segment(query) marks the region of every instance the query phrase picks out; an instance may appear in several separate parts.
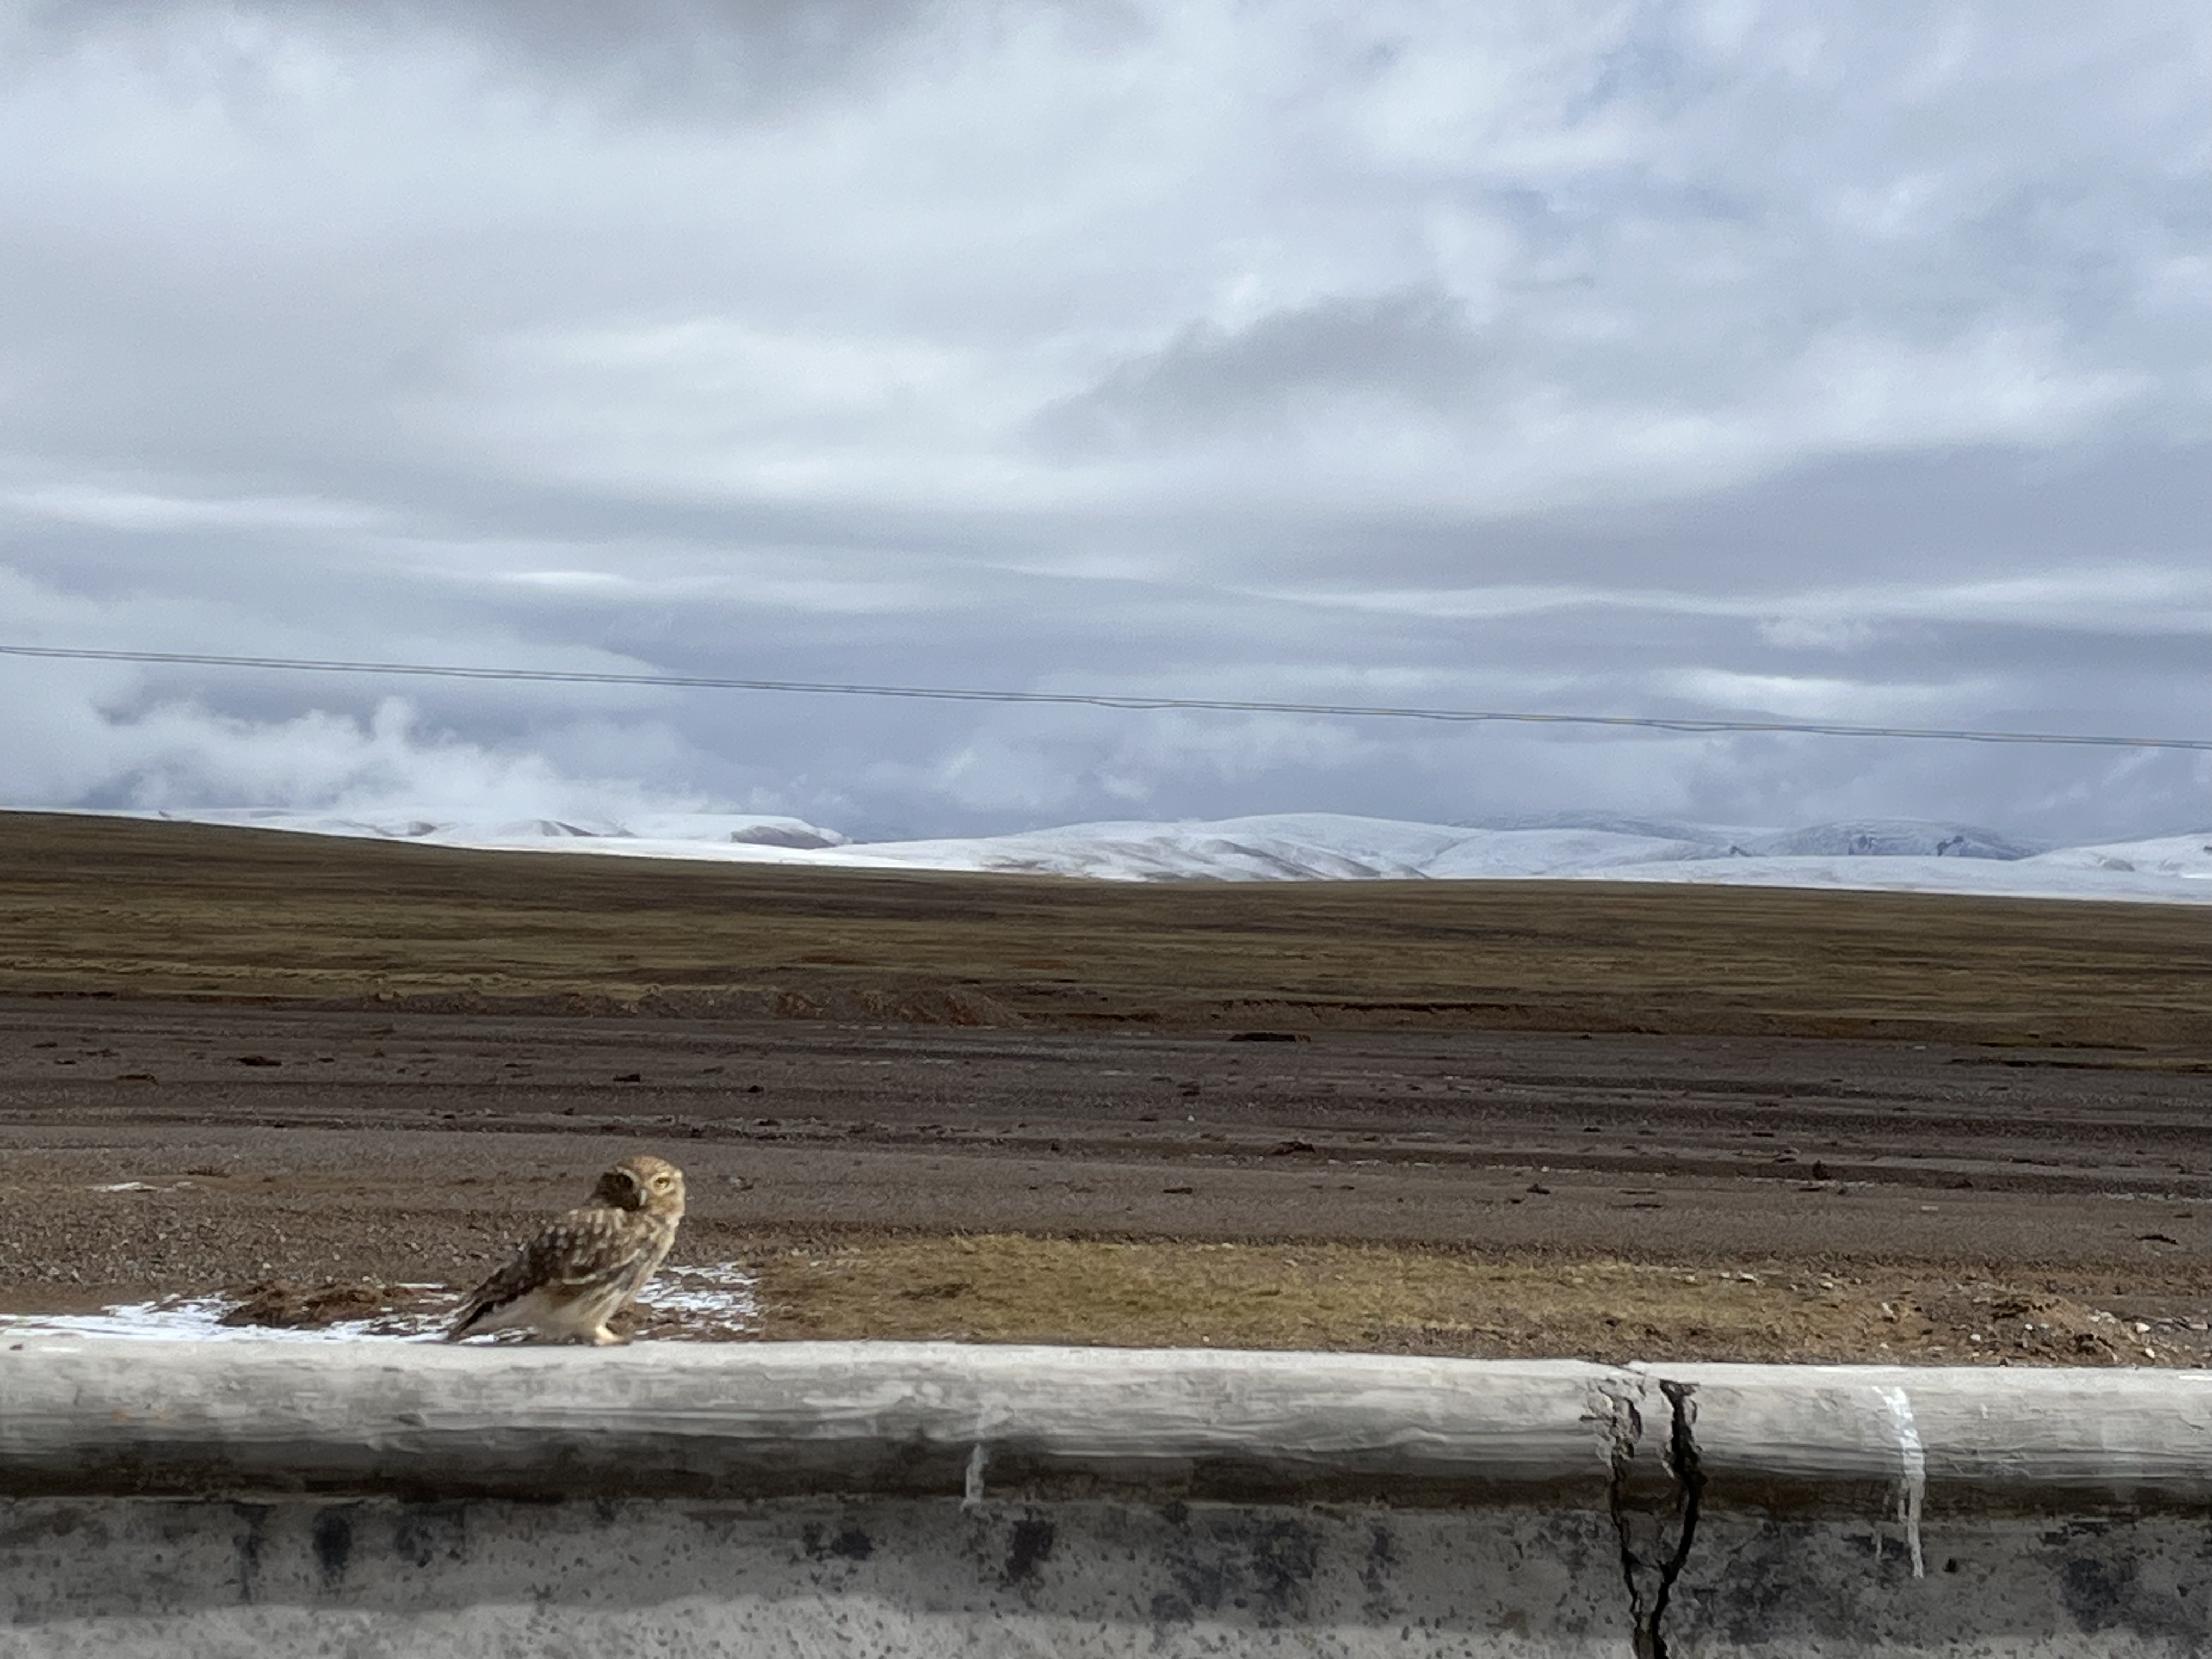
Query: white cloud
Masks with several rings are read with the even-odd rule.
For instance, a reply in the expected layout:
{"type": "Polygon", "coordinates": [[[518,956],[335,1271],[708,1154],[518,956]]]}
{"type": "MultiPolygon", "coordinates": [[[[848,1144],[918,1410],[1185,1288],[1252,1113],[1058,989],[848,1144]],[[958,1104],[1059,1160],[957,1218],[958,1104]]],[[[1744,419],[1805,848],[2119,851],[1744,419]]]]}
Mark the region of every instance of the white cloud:
{"type": "Polygon", "coordinates": [[[34,674],[21,660],[0,662],[7,714],[0,716],[0,769],[10,781],[9,805],[33,806],[86,803],[147,809],[269,805],[351,811],[429,806],[482,817],[593,815],[611,805],[687,807],[693,800],[649,787],[639,778],[639,763],[655,760],[653,727],[611,733],[597,744],[611,775],[566,775],[539,750],[502,750],[422,728],[406,701],[388,697],[362,719],[316,710],[288,719],[253,720],[217,713],[185,701],[134,708],[127,690],[134,671],[102,664],[91,672],[58,675],[46,664],[34,674]]]}
{"type": "Polygon", "coordinates": [[[1027,415],[1039,392],[1007,368],[930,341],[758,329],[729,319],[707,318],[496,342],[437,400],[452,441],[526,477],[645,489],[693,496],[852,503],[884,497],[941,505],[1022,493],[1029,468],[1005,452],[1008,430],[1027,415]]]}
{"type": "MultiPolygon", "coordinates": [[[[0,656],[0,770],[9,805],[295,805],[307,807],[433,806],[514,817],[598,811],[611,804],[672,809],[694,805],[701,793],[672,782],[700,757],[650,708],[670,697],[647,687],[581,687],[551,719],[529,719],[505,741],[474,739],[423,717],[415,700],[389,695],[389,682],[324,679],[307,713],[258,713],[237,684],[185,669],[140,664],[0,656]],[[210,692],[237,706],[210,707],[210,692]]],[[[222,649],[226,638],[250,629],[272,638],[246,603],[179,611],[152,593],[106,599],[70,594],[0,568],[0,608],[15,623],[11,642],[70,641],[97,635],[124,649],[222,649]]],[[[480,726],[514,725],[515,714],[537,715],[543,703],[513,687],[471,682],[438,688],[445,707],[480,726]]],[[[463,659],[503,647],[480,641],[447,647],[447,655],[463,659]]],[[[263,700],[289,702],[290,686],[266,687],[263,700]]]]}
{"type": "Polygon", "coordinates": [[[88,482],[51,480],[21,489],[0,488],[0,505],[26,515],[131,532],[211,528],[293,530],[367,529],[377,524],[380,514],[354,504],[307,498],[210,498],[160,493],[88,482]]]}

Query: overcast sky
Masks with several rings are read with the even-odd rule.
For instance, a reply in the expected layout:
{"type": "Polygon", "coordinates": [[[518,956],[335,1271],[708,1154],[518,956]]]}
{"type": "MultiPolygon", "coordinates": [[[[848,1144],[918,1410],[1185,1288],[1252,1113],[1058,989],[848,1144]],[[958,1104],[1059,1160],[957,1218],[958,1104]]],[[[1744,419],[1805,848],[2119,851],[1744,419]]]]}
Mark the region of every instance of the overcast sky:
{"type": "MultiPolygon", "coordinates": [[[[0,642],[761,678],[2212,736],[2212,15],[2198,0],[1401,3],[600,0],[0,1],[0,642]]],[[[2212,757],[1795,738],[1577,735],[1321,720],[405,682],[0,659],[0,800],[18,805],[418,805],[509,817],[684,804],[793,812],[861,835],[960,832],[1094,818],[1320,809],[1439,820],[1590,807],[1771,824],[1865,813],[1963,818],[2067,840],[2212,824],[2212,757]]]]}

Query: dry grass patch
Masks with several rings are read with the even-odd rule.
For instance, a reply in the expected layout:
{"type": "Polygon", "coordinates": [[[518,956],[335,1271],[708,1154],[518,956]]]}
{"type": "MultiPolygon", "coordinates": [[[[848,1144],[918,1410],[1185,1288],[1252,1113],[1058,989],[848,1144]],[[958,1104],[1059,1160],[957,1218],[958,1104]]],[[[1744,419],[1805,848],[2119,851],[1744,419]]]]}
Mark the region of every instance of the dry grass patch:
{"type": "Polygon", "coordinates": [[[301,997],[453,1011],[499,1004],[523,1012],[630,1009],[747,1018],[768,1014],[963,1023],[1468,1028],[1872,1036],[2025,1044],[2199,1045],[2212,1014],[2212,932],[2190,907],[1577,882],[1106,883],[927,872],[872,872],[471,851],[200,825],[0,811],[0,990],[226,999],[301,997]]]}
{"type": "Polygon", "coordinates": [[[870,1241],[779,1250],[758,1262],[763,1334],[772,1338],[890,1339],[1418,1352],[1475,1357],[1680,1360],[2120,1363],[2185,1363],[2206,1341],[2176,1317],[2147,1337],[2112,1316],[2057,1295],[1978,1282],[1809,1275],[1802,1269],[1692,1271],[1611,1261],[1569,1263],[1483,1259],[1449,1252],[1372,1246],[1087,1241],[992,1235],[870,1241]]]}

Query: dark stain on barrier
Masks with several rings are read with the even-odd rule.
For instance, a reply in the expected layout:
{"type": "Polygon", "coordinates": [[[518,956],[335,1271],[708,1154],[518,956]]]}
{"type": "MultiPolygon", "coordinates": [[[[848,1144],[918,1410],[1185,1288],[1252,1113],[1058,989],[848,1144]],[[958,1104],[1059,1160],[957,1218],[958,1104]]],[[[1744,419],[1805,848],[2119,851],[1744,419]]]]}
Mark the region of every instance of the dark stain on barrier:
{"type": "Polygon", "coordinates": [[[1195,1530],[1184,1524],[1180,1535],[1168,1541],[1166,1565],[1176,1590],[1155,1595],[1150,1607],[1154,1623],[1186,1623],[1202,1612],[1215,1612],[1225,1607],[1249,1611],[1265,1626],[1303,1617],[1319,1564],[1321,1539],[1313,1527],[1298,1519],[1217,1516],[1195,1530]]]}
{"type": "Polygon", "coordinates": [[[802,1546],[809,1558],[819,1560],[829,1555],[852,1561],[866,1560],[873,1554],[874,1542],[865,1531],[857,1528],[846,1528],[832,1536],[825,1536],[827,1529],[818,1523],[808,1523],[801,1531],[802,1546]]]}
{"type": "Polygon", "coordinates": [[[310,1528],[310,1538],[323,1589],[333,1590],[343,1581],[354,1548],[354,1505],[337,1505],[323,1508],[315,1516],[310,1528]]]}
{"type": "MultiPolygon", "coordinates": [[[[2172,1644],[2175,1651],[2205,1652],[2207,1631],[2212,1627],[2206,1580],[2201,1568],[2179,1567],[2170,1573],[2135,1542],[2128,1528],[2085,1518],[2066,1528],[2066,1558],[2057,1574],[2061,1601],[2085,1632],[2122,1628],[2138,1638],[2157,1638],[2172,1644]]],[[[2195,1559],[2201,1564],[2212,1555],[2212,1546],[2200,1543],[2195,1559]]]]}
{"type": "Polygon", "coordinates": [[[1368,1618],[1381,1621],[1395,1616],[1399,1603],[1391,1592],[1391,1573],[1397,1562],[1395,1539],[1389,1526],[1378,1523],[1370,1527],[1368,1547],[1360,1571],[1361,1582],[1366,1593],[1364,1611],[1368,1618]]]}
{"type": "MultiPolygon", "coordinates": [[[[2027,1626],[2014,1628],[2025,1652],[2065,1653],[2067,1635],[2124,1632],[2135,1641],[2126,1650],[2205,1654],[2212,1618],[2212,1535],[2185,1561],[2167,1550],[2165,1519],[2118,1516],[1985,1532],[1977,1541],[1981,1555],[1929,1557],[1929,1583],[1913,1581],[1906,1546],[1887,1538],[1868,1551],[1857,1532],[1786,1521],[1730,1519],[1721,1561],[1690,1594],[1693,1648],[1809,1650],[1825,1640],[1842,1650],[1947,1651],[1969,1644],[1961,1620],[2012,1616],[2021,1585],[2033,1586],[2027,1626]],[[1808,1564],[1831,1553],[1842,1570],[1808,1573],[1808,1564]],[[2048,1591],[2057,1606],[2045,1612],[2039,1599],[2048,1591]]],[[[1955,1522],[1964,1530],[1984,1524],[1963,1516],[1955,1522]]]]}
{"type": "MultiPolygon", "coordinates": [[[[1727,1547],[1728,1570],[1723,1584],[1708,1587],[1699,1597],[1701,1616],[1731,1643],[1748,1647],[1826,1631],[1826,1610],[1813,1606],[1803,1582],[1808,1548],[1802,1533],[1771,1519],[1747,1525],[1727,1547]]],[[[1893,1581],[1886,1574],[1881,1582],[1893,1588],[1893,1581]]]]}
{"type": "Polygon", "coordinates": [[[1016,1522],[1012,1530],[1005,1566],[1005,1577],[1009,1583],[1020,1583],[1028,1579],[1041,1563],[1049,1559],[1056,1537],[1056,1528],[1052,1522],[1030,1516],[1016,1522]]]}
{"type": "Polygon", "coordinates": [[[428,1567],[434,1559],[459,1562],[466,1557],[466,1503],[458,1501],[411,1503],[402,1507],[394,1524],[393,1549],[396,1557],[418,1570],[428,1567]]]}
{"type": "MultiPolygon", "coordinates": [[[[2084,1520],[2072,1523],[2054,1539],[2068,1553],[2057,1573],[2060,1601],[2085,1632],[2121,1628],[2137,1637],[2156,1637],[2173,1643],[2177,1651],[2204,1652],[2206,1632],[2212,1626],[2205,1579],[2201,1570],[2180,1569],[2177,1576],[2145,1565],[2157,1559],[2137,1547],[2128,1528],[2098,1521],[2084,1520]]],[[[2195,1555],[2199,1564],[2212,1557],[2212,1546],[2201,1544],[2195,1555]]]]}
{"type": "Polygon", "coordinates": [[[1201,1546],[1187,1541],[1172,1554],[1168,1566],[1180,1593],[1170,1598],[1155,1597],[1156,1605],[1164,1598],[1174,1603],[1181,1610],[1170,1615],[1176,1622],[1189,1621],[1199,1609],[1212,1610],[1219,1607],[1229,1588],[1227,1572],[1219,1560],[1205,1559],[1198,1553],[1201,1546]]]}
{"type": "Polygon", "coordinates": [[[1899,1534],[1869,1532],[1851,1532],[1837,1538],[1835,1546],[1861,1563],[1880,1564],[1891,1580],[1910,1571],[1911,1559],[1910,1540],[1899,1534]]]}
{"type": "Polygon", "coordinates": [[[228,1506],[245,1525],[234,1541],[237,1585],[240,1601],[250,1604],[258,1599],[266,1527],[273,1505],[235,1501],[228,1506]]]}
{"type": "Polygon", "coordinates": [[[1318,1565],[1319,1544],[1313,1529],[1300,1521],[1284,1519],[1266,1522],[1254,1528],[1249,1542],[1253,1575],[1266,1613],[1274,1616],[1290,1615],[1303,1606],[1318,1565]]]}
{"type": "Polygon", "coordinates": [[[2059,1575],[2060,1596],[2068,1612],[2085,1632],[2102,1631],[2121,1624],[2128,1614],[2137,1575],[2136,1562],[2124,1554],[2109,1559],[2100,1556],[2081,1555],[2065,1560],[2059,1575]]]}
{"type": "Polygon", "coordinates": [[[0,1500],[0,1548],[27,1541],[70,1537],[82,1531],[87,1534],[80,1542],[80,1547],[88,1550],[106,1547],[113,1534],[94,1513],[71,1508],[47,1511],[27,1504],[20,1512],[15,1505],[0,1500]]]}

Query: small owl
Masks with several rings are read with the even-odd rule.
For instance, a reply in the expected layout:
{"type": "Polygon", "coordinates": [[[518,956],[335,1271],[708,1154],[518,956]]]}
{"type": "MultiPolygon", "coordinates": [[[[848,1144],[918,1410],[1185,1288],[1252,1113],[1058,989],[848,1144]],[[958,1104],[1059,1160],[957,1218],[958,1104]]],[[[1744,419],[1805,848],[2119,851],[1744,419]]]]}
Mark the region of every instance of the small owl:
{"type": "Polygon", "coordinates": [[[516,1255],[469,1295],[446,1337],[448,1341],[506,1328],[527,1328],[539,1339],[610,1345],[622,1340],[607,1329],[607,1322],[640,1291],[669,1253],[684,1210],[685,1189],[682,1171],[655,1156],[635,1156],[620,1161],[599,1178],[590,1201],[549,1223],[516,1255]]]}

